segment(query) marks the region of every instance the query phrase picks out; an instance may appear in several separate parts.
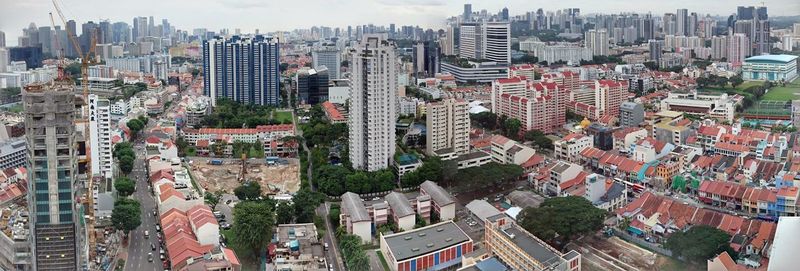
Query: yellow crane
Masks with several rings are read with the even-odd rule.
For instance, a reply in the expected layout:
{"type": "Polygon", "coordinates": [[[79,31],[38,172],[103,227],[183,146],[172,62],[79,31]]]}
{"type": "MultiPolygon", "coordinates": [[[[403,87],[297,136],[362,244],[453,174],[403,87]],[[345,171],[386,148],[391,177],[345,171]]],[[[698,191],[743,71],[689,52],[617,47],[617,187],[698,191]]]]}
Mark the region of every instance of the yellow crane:
{"type": "MultiPolygon", "coordinates": [[[[56,0],[52,0],[55,9],[65,28],[66,33],[71,43],[74,47],[81,61],[81,82],[83,101],[87,104],[83,108],[83,117],[75,123],[83,123],[84,130],[86,161],[86,172],[88,177],[85,196],[86,202],[86,210],[88,218],[86,223],[88,235],[90,263],[96,255],[95,249],[90,249],[95,247],[94,223],[93,186],[93,177],[91,173],[91,159],[89,126],[88,97],[88,67],[97,63],[97,55],[95,51],[96,45],[96,29],[92,29],[88,51],[84,53],[79,43],[76,38],[76,33],[74,33],[67,27],[67,21],[56,0]]],[[[55,32],[55,23],[53,19],[52,13],[49,15],[55,32]]],[[[60,61],[60,65],[64,65],[63,55],[59,55],[60,61]]],[[[59,77],[63,77],[63,68],[59,68],[59,77]]]]}

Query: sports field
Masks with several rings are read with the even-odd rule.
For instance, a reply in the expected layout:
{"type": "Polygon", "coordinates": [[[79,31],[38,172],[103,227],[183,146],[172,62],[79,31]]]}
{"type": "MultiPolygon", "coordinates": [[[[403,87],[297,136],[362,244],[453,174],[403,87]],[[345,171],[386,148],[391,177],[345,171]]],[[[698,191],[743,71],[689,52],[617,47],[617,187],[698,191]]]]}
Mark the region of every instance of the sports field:
{"type": "Polygon", "coordinates": [[[789,101],[796,100],[800,99],[800,80],[796,80],[781,87],[779,83],[774,84],[779,85],[770,89],[762,98],[762,100],[768,100],[789,101]]]}

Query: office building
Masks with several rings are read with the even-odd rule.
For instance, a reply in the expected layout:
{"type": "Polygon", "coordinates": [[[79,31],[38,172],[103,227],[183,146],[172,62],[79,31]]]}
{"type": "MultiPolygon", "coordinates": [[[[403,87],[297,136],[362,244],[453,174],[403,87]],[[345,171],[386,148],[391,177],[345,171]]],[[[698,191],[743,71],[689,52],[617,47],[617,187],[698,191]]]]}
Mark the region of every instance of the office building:
{"type": "Polygon", "coordinates": [[[648,41],[649,53],[649,59],[654,62],[658,63],[660,60],[662,56],[663,52],[664,41],[654,40],[653,41],[652,39],[648,41]]]}
{"type": "Polygon", "coordinates": [[[295,76],[296,87],[298,95],[298,104],[306,104],[313,105],[321,103],[328,100],[328,90],[329,84],[328,71],[325,66],[321,66],[315,69],[305,68],[300,69],[295,76]]]}
{"type": "Polygon", "coordinates": [[[586,32],[585,37],[585,47],[590,48],[593,56],[605,56],[609,54],[609,37],[606,29],[601,29],[597,30],[593,29],[586,32]]]}
{"type": "Polygon", "coordinates": [[[10,56],[8,48],[2,47],[0,47],[0,73],[3,73],[7,71],[7,67],[10,63],[10,56]]]}
{"type": "Polygon", "coordinates": [[[350,159],[354,168],[370,171],[380,170],[388,167],[395,152],[395,133],[397,85],[397,70],[396,55],[393,43],[378,35],[366,35],[357,46],[350,50],[352,74],[350,84],[351,89],[348,125],[349,129],[349,151],[350,159]]]}
{"type": "Polygon", "coordinates": [[[798,57],[793,55],[760,55],[747,58],[742,66],[742,79],[747,80],[785,81],[786,82],[791,82],[798,77],[798,57]]]}
{"type": "Polygon", "coordinates": [[[0,31],[0,47],[6,47],[6,37],[4,32],[2,31],[0,31]]]}
{"type": "Polygon", "coordinates": [[[249,104],[276,106],[280,104],[280,89],[279,44],[277,39],[258,35],[251,37],[233,36],[229,41],[218,37],[203,42],[204,95],[211,97],[214,107],[218,98],[227,98],[234,101],[249,104]]]}
{"type": "Polygon", "coordinates": [[[41,47],[9,47],[9,55],[10,61],[23,61],[27,64],[27,68],[33,69],[38,68],[42,66],[43,55],[41,47]]]}
{"type": "Polygon", "coordinates": [[[506,78],[508,77],[509,66],[505,63],[489,62],[479,62],[467,61],[466,65],[454,64],[443,62],[440,63],[442,72],[451,74],[455,79],[455,81],[465,83],[469,82],[488,83],[497,79],[506,78]]]}
{"type": "Polygon", "coordinates": [[[511,31],[509,22],[470,22],[468,23],[462,23],[460,27],[459,52],[459,57],[468,59],[485,60],[507,64],[511,62],[511,52],[510,48],[511,40],[510,33],[511,31]]]}
{"type": "Polygon", "coordinates": [[[623,102],[620,106],[619,124],[623,127],[636,127],[644,121],[644,108],[641,103],[629,102],[623,102]]]}
{"type": "Polygon", "coordinates": [[[519,225],[507,214],[503,213],[498,215],[488,217],[485,224],[485,246],[489,252],[490,256],[495,256],[514,270],[544,271],[549,270],[581,271],[581,255],[577,252],[573,250],[563,253],[549,245],[524,229],[519,225]]]}
{"type": "Polygon", "coordinates": [[[470,21],[472,16],[472,5],[470,4],[464,4],[464,8],[462,18],[463,21],[470,21]]]}
{"type": "Polygon", "coordinates": [[[445,28],[445,33],[439,39],[439,46],[441,50],[442,55],[449,56],[456,55],[455,44],[455,30],[453,26],[449,25],[445,28]]]}
{"type": "Polygon", "coordinates": [[[427,138],[426,142],[427,152],[430,155],[437,155],[438,152],[449,153],[460,155],[468,152],[470,148],[469,143],[469,132],[470,128],[469,107],[468,102],[462,99],[451,99],[453,98],[426,104],[426,124],[427,138]]]}
{"type": "Polygon", "coordinates": [[[586,134],[592,136],[593,142],[594,147],[603,150],[611,150],[613,147],[613,133],[614,129],[601,125],[597,123],[593,123],[586,128],[586,134]]]}
{"type": "Polygon", "coordinates": [[[112,178],[114,165],[112,155],[113,148],[111,140],[112,131],[111,116],[111,105],[108,99],[101,98],[94,94],[88,95],[89,103],[89,120],[91,151],[91,171],[93,176],[102,176],[108,179],[112,178]]]}
{"type": "Polygon", "coordinates": [[[75,201],[77,197],[73,185],[78,183],[75,178],[78,172],[76,156],[77,156],[74,119],[75,109],[74,85],[68,80],[58,80],[49,85],[38,84],[26,86],[22,92],[25,117],[25,124],[29,161],[28,179],[31,184],[28,199],[30,216],[33,270],[75,270],[82,269],[83,250],[80,246],[79,227],[75,201]]]}
{"type": "Polygon", "coordinates": [[[329,80],[333,80],[340,79],[341,65],[342,60],[341,55],[341,51],[334,46],[318,46],[313,48],[312,53],[312,62],[314,69],[319,69],[323,66],[327,67],[328,72],[329,80]]]}
{"type": "Polygon", "coordinates": [[[425,41],[423,42],[419,42],[413,45],[412,50],[412,60],[415,78],[425,78],[432,77],[439,72],[439,61],[440,49],[436,43],[431,41],[425,41]]]}
{"type": "Polygon", "coordinates": [[[461,256],[473,252],[473,241],[454,221],[447,221],[420,228],[393,234],[380,235],[380,245],[381,251],[389,265],[389,269],[393,271],[428,270],[441,269],[455,269],[461,265],[461,256]]]}
{"type": "Polygon", "coordinates": [[[678,9],[676,14],[675,21],[676,35],[688,36],[688,10],[686,9],[678,9]]]}

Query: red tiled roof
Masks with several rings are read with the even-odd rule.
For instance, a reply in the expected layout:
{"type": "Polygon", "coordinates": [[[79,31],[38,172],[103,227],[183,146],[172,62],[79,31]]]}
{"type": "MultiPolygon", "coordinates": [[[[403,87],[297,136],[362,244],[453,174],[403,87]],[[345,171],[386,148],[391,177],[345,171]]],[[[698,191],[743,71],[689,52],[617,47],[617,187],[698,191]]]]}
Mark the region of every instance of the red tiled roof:
{"type": "Polygon", "coordinates": [[[185,196],[180,192],[173,188],[172,184],[166,183],[163,184],[159,186],[161,193],[159,196],[160,202],[164,202],[168,199],[172,197],[176,197],[180,199],[185,199],[185,196]]]}
{"type": "Polygon", "coordinates": [[[151,136],[147,138],[146,141],[148,144],[156,144],[160,143],[160,139],[159,138],[154,136],[151,136]]]}
{"type": "Polygon", "coordinates": [[[500,78],[496,80],[497,83],[504,84],[515,83],[519,83],[526,79],[524,76],[516,76],[518,77],[504,78],[500,78]]]}
{"type": "Polygon", "coordinates": [[[343,116],[335,106],[330,101],[326,101],[321,104],[326,112],[328,117],[333,121],[338,121],[345,120],[343,116]]]}
{"type": "Polygon", "coordinates": [[[563,141],[568,141],[574,139],[579,139],[584,137],[584,135],[583,134],[575,133],[571,133],[562,138],[563,141]]]}
{"type": "Polygon", "coordinates": [[[501,145],[504,145],[510,141],[511,140],[501,135],[495,135],[491,137],[491,142],[494,143],[501,145]]]}
{"type": "Polygon", "coordinates": [[[194,207],[186,211],[186,213],[190,222],[191,222],[195,229],[198,229],[206,224],[219,225],[210,208],[210,207],[204,204],[199,204],[194,207]]]}
{"type": "Polygon", "coordinates": [[[576,177],[567,181],[560,183],[559,186],[561,190],[562,191],[566,190],[575,186],[581,185],[585,182],[585,178],[589,175],[587,172],[581,171],[576,177]]]}

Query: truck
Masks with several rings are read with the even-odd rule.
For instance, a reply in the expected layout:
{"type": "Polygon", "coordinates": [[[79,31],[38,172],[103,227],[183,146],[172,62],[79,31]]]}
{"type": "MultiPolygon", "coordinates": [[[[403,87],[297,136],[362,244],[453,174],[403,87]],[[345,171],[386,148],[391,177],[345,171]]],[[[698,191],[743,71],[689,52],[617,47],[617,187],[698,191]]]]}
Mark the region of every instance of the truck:
{"type": "Polygon", "coordinates": [[[207,162],[211,165],[222,165],[223,163],[224,162],[220,159],[212,159],[207,162]]]}

